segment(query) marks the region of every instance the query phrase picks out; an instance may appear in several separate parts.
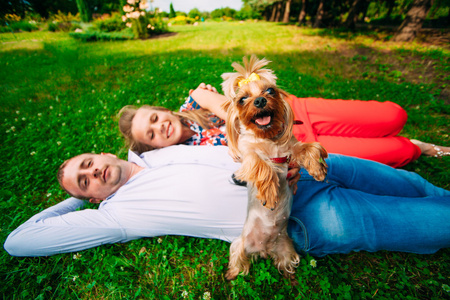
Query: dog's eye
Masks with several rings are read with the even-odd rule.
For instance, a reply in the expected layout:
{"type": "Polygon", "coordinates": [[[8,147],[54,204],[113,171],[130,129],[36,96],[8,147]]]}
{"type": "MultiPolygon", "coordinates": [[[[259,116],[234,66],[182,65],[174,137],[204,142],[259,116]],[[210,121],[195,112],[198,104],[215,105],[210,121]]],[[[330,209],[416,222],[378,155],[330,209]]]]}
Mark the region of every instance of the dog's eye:
{"type": "Polygon", "coordinates": [[[240,98],[238,102],[240,104],[238,105],[243,105],[245,101],[248,97],[244,97],[240,98]]]}
{"type": "Polygon", "coordinates": [[[274,96],[275,94],[275,90],[272,88],[268,88],[266,91],[269,95],[274,96]]]}

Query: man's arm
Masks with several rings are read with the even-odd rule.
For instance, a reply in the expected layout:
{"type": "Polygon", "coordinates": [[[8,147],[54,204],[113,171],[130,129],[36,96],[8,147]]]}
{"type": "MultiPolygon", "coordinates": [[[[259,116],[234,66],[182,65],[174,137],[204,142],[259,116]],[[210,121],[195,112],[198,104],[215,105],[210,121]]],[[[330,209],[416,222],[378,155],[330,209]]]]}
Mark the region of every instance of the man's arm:
{"type": "Polygon", "coordinates": [[[72,198],[70,198],[37,214],[20,226],[9,235],[4,245],[5,250],[12,256],[47,256],[61,253],[78,251],[105,244],[120,242],[126,240],[126,235],[117,223],[107,213],[100,210],[92,209],[87,209],[79,211],[74,211],[78,208],[84,206],[85,201],[72,198]]]}

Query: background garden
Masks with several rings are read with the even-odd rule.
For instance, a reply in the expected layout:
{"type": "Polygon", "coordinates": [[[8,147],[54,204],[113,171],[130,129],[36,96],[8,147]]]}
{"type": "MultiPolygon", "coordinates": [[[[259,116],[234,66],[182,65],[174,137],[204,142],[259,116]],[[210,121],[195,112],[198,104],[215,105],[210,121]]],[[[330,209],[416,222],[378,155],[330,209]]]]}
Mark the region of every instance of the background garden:
{"type": "MultiPolygon", "coordinates": [[[[32,32],[6,32],[0,35],[0,129],[2,166],[0,180],[0,243],[4,242],[8,234],[33,215],[68,197],[59,187],[55,176],[58,166],[66,159],[83,152],[112,152],[125,159],[127,150],[117,128],[116,114],[122,106],[130,104],[151,104],[177,109],[190,91],[203,81],[220,88],[221,74],[232,70],[231,63],[251,54],[269,59],[283,89],[297,96],[310,96],[337,99],[359,99],[397,102],[407,110],[410,119],[401,135],[443,145],[449,145],[449,108],[450,50],[448,46],[423,35],[410,44],[388,41],[394,32],[387,29],[370,29],[351,31],[339,28],[318,28],[258,20],[219,22],[207,18],[195,26],[191,24],[166,26],[167,34],[156,38],[87,42],[75,38],[65,31],[50,31],[44,27],[32,32]]],[[[391,252],[368,253],[364,252],[329,256],[319,259],[303,257],[296,275],[299,285],[293,286],[277,272],[270,261],[260,260],[254,264],[249,275],[229,282],[223,278],[227,267],[229,244],[222,241],[184,237],[164,236],[133,241],[125,244],[107,245],[79,252],[36,258],[12,258],[4,250],[0,251],[0,293],[4,299],[285,299],[293,298],[330,299],[450,299],[450,249],[444,249],[432,255],[419,255],[391,252]]],[[[436,185],[450,189],[449,158],[438,159],[424,157],[404,168],[417,172],[436,185]]],[[[79,21],[80,29],[93,25],[79,21]]],[[[61,19],[75,17],[60,12],[61,19]]]]}

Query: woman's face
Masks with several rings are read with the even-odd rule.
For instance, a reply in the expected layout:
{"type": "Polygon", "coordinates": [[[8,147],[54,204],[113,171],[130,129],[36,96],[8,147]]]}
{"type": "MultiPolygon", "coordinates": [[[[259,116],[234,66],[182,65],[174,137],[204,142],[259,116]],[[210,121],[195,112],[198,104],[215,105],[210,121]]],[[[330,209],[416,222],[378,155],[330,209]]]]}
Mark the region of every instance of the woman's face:
{"type": "Polygon", "coordinates": [[[184,142],[183,137],[183,126],[178,116],[174,115],[169,111],[162,111],[144,107],[140,107],[137,111],[132,121],[131,130],[132,137],[138,142],[148,145],[154,148],[161,148],[178,144],[184,142]]]}

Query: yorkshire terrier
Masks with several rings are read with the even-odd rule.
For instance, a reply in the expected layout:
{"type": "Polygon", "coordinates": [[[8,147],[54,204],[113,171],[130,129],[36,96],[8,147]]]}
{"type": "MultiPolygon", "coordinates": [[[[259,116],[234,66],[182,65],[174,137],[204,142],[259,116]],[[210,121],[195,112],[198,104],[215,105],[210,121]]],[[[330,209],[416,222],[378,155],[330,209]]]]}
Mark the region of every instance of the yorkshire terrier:
{"type": "Polygon", "coordinates": [[[286,178],[289,163],[305,167],[316,180],[323,181],[327,173],[327,166],[324,160],[327,156],[326,150],[318,143],[299,143],[292,133],[294,115],[290,106],[285,100],[288,94],[276,86],[276,77],[270,69],[262,68],[270,62],[252,55],[250,59],[243,58],[244,67],[236,62],[232,64],[236,73],[224,73],[222,87],[228,100],[223,107],[227,112],[226,128],[230,154],[241,161],[241,168],[234,174],[237,180],[248,182],[248,206],[247,217],[241,235],[230,245],[230,259],[226,279],[233,280],[241,271],[245,276],[249,271],[251,259],[260,256],[264,258],[272,257],[277,268],[287,277],[294,274],[300,259],[287,232],[287,226],[293,199],[293,193],[286,178]]]}

